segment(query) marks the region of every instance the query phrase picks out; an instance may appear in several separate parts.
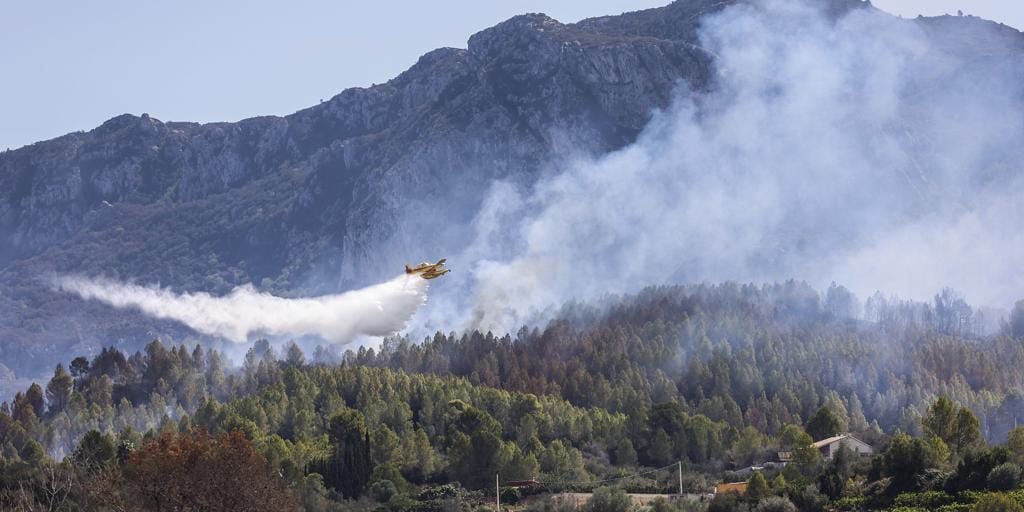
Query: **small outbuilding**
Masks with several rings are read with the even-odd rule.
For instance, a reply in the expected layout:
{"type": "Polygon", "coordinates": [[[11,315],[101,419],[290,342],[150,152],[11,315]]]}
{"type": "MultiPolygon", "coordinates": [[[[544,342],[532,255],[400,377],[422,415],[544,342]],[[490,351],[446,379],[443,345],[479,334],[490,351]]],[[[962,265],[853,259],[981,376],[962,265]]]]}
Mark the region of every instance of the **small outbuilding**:
{"type": "Polygon", "coordinates": [[[734,482],[730,483],[720,483],[715,486],[714,493],[717,494],[721,494],[730,492],[737,493],[742,495],[746,493],[748,486],[748,482],[734,482]]]}

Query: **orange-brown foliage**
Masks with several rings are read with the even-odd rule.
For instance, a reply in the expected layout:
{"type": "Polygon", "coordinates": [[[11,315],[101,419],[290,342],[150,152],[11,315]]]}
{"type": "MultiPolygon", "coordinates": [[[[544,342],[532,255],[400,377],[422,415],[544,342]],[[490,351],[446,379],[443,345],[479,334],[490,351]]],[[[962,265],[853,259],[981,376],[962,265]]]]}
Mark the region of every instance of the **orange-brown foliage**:
{"type": "Polygon", "coordinates": [[[142,448],[131,454],[124,469],[125,498],[129,506],[158,511],[236,511],[295,510],[298,506],[285,481],[275,474],[264,458],[257,453],[242,433],[236,432],[212,436],[201,429],[185,435],[166,433],[144,444],[142,448]]]}

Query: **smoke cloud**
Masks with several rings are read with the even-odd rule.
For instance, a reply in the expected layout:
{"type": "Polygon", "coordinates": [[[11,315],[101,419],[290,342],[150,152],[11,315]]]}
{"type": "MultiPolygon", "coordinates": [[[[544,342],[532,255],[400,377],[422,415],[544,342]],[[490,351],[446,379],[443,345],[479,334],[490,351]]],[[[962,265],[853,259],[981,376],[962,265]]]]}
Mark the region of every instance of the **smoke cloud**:
{"type": "MultiPolygon", "coordinates": [[[[444,319],[426,327],[465,326],[507,332],[568,300],[593,298],[669,282],[806,280],[823,288],[834,279],[864,297],[877,290],[923,299],[950,285],[977,303],[1004,307],[1024,296],[1024,274],[1018,270],[1024,251],[1024,213],[1020,167],[1024,124],[1019,60],[999,47],[1006,32],[973,39],[993,46],[988,62],[965,62],[916,22],[896,18],[868,7],[831,19],[810,2],[770,1],[737,4],[703,20],[700,44],[717,55],[717,76],[712,92],[696,94],[682,84],[672,107],[657,113],[635,144],[600,158],[579,158],[557,165],[558,171],[527,190],[503,182],[494,186],[473,227],[475,240],[455,261],[470,265],[468,303],[432,302],[431,314],[444,319]]],[[[992,24],[963,20],[981,34],[998,29],[992,24]]]]}
{"type": "MultiPolygon", "coordinates": [[[[695,92],[681,83],[672,106],[656,114],[634,144],[601,157],[575,156],[550,164],[553,171],[529,187],[503,182],[493,184],[461,245],[434,237],[420,244],[443,251],[461,271],[445,278],[444,288],[415,319],[417,332],[472,328],[507,332],[544,319],[566,301],[635,291],[650,285],[730,280],[753,283],[798,278],[824,289],[833,279],[865,298],[877,290],[925,300],[949,285],[980,306],[1006,307],[1024,296],[1024,200],[1024,172],[1024,62],[1020,34],[977,20],[959,20],[937,32],[922,22],[895,18],[867,5],[837,17],[820,11],[828,2],[767,0],[737,3],[701,20],[701,46],[716,55],[716,76],[710,91],[695,92]]],[[[61,288],[120,307],[135,307],[155,316],[180,320],[197,331],[242,342],[255,332],[276,335],[314,334],[342,344],[360,335],[381,336],[400,330],[425,300],[427,282],[402,278],[344,294],[285,300],[243,286],[224,298],[201,293],[179,295],[162,289],[75,278],[61,279],[61,288]]],[[[579,140],[553,133],[552,140],[579,140]]],[[[436,208],[460,208],[449,201],[436,208]]]]}
{"type": "Polygon", "coordinates": [[[136,308],[154,317],[179,321],[196,331],[240,343],[245,342],[253,335],[282,336],[316,335],[334,343],[345,344],[361,336],[381,337],[402,330],[413,315],[426,301],[428,282],[418,277],[403,274],[386,282],[343,293],[307,298],[283,298],[256,291],[251,285],[237,287],[229,295],[218,297],[203,292],[178,294],[163,288],[120,283],[108,280],[68,276],[55,279],[55,287],[76,294],[85,299],[95,299],[119,308],[136,308]]]}

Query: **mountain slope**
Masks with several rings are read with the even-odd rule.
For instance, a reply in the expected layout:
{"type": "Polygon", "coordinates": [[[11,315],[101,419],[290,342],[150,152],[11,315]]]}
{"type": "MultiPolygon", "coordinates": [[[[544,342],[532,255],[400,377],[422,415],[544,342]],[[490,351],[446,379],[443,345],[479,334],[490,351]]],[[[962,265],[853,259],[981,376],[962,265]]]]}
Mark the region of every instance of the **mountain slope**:
{"type": "MultiPolygon", "coordinates": [[[[467,50],[444,48],[425,54],[413,67],[385,85],[347,90],[326,102],[283,118],[255,118],[236,123],[165,123],[148,116],[122,115],[87,133],[76,133],[0,155],[0,228],[4,313],[0,313],[0,332],[8,339],[6,360],[21,360],[41,347],[26,340],[53,341],[44,351],[76,341],[87,351],[102,343],[176,330],[170,324],[138,318],[108,322],[125,328],[91,331],[92,318],[112,316],[96,305],[85,305],[79,319],[67,315],[75,301],[46,292],[36,279],[50,272],[95,273],[221,293],[240,283],[261,281],[276,292],[338,287],[386,275],[418,255],[397,251],[379,258],[379,247],[407,248],[414,225],[395,231],[408,211],[432,211],[431,200],[464,204],[463,211],[428,220],[432,227],[462,221],[475,210],[485,186],[498,177],[530,182],[557,143],[602,152],[631,142],[655,108],[666,106],[679,79],[704,88],[710,77],[710,55],[688,42],[644,37],[608,36],[563,25],[543,15],[522,15],[473,36],[467,50]],[[330,274],[337,282],[310,283],[308,277],[330,274]]],[[[438,245],[446,245],[460,234],[440,232],[438,245]]],[[[423,254],[434,254],[438,247],[424,247],[423,254]]]]}
{"type": "MultiPolygon", "coordinates": [[[[662,8],[565,24],[540,14],[521,15],[472,36],[466,49],[441,48],[426,54],[411,68],[386,84],[346,90],[328,101],[284,117],[260,117],[233,123],[194,124],[160,121],[148,116],[121,115],[86,133],[74,133],[0,155],[0,361],[30,375],[49,367],[59,352],[91,353],[103,344],[118,343],[132,349],[153,336],[189,335],[182,327],[50,292],[46,280],[52,273],[83,273],[221,294],[248,281],[278,294],[302,294],[363,284],[393,273],[403,262],[447,251],[467,242],[466,226],[475,217],[487,187],[497,179],[528,186],[560,155],[567,151],[602,154],[633,142],[656,110],[667,107],[675,94],[700,93],[714,88],[715,56],[702,47],[698,32],[702,18],[736,1],[681,0],[662,8]]],[[[1017,31],[975,19],[914,20],[942,45],[930,80],[962,78],[996,69],[1019,74],[1022,39],[1017,31]]],[[[826,6],[832,16],[866,6],[857,0],[831,0],[826,6]]]]}

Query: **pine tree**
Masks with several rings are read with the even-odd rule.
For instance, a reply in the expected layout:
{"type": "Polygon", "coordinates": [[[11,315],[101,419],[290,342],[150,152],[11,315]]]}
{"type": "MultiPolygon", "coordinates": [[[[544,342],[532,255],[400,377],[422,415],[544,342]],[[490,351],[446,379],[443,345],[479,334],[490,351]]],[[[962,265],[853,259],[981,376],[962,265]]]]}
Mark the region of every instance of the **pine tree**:
{"type": "Polygon", "coordinates": [[[54,374],[47,386],[46,390],[46,394],[51,414],[55,414],[63,411],[70,401],[73,388],[73,380],[70,374],[67,373],[62,365],[58,364],[55,369],[54,374]]]}
{"type": "Polygon", "coordinates": [[[637,453],[631,441],[623,436],[614,449],[614,461],[616,465],[632,466],[637,464],[637,453]]]}
{"type": "Polygon", "coordinates": [[[921,420],[922,426],[926,432],[939,438],[950,445],[955,445],[954,440],[956,428],[957,407],[949,398],[942,396],[937,399],[928,409],[927,413],[921,420]]]}
{"type": "Polygon", "coordinates": [[[28,402],[32,407],[37,418],[38,417],[42,417],[45,411],[44,394],[41,386],[37,383],[33,382],[26,392],[25,397],[28,402]]]}
{"type": "Polygon", "coordinates": [[[289,343],[286,353],[286,364],[293,367],[299,367],[305,365],[305,357],[300,347],[293,341],[289,343]]]}
{"type": "Polygon", "coordinates": [[[955,449],[960,452],[977,443],[981,440],[980,428],[978,419],[969,409],[962,407],[957,413],[954,431],[954,439],[955,449]]]}
{"type": "Polygon", "coordinates": [[[833,436],[839,433],[842,427],[840,418],[827,406],[823,406],[808,420],[806,432],[811,435],[813,439],[820,440],[833,436]]]}
{"type": "Polygon", "coordinates": [[[1007,446],[1012,453],[1017,457],[1017,460],[1021,460],[1024,455],[1024,426],[1018,426],[1009,431],[1007,442],[1007,446]]]}
{"type": "Polygon", "coordinates": [[[759,499],[769,495],[771,491],[767,481],[761,471],[755,471],[748,481],[748,485],[746,493],[747,496],[752,499],[759,499]]]}
{"type": "Polygon", "coordinates": [[[654,464],[661,465],[666,464],[672,460],[672,445],[669,437],[664,430],[658,428],[648,453],[650,459],[654,464]]]}

